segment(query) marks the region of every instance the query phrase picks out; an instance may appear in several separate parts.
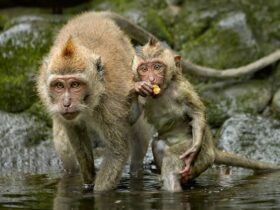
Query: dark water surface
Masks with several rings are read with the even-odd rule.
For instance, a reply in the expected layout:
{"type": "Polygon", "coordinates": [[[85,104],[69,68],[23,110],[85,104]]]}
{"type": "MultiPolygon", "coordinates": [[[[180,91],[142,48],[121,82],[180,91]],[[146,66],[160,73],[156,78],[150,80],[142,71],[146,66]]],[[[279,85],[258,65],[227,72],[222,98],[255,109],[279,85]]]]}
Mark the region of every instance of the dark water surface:
{"type": "Polygon", "coordinates": [[[152,173],[148,172],[142,177],[138,178],[132,178],[127,174],[123,177],[119,186],[115,191],[104,193],[84,193],[81,189],[81,181],[79,176],[66,177],[59,174],[37,175],[15,174],[0,178],[0,209],[36,209],[40,210],[47,209],[63,210],[98,209],[106,210],[117,209],[129,209],[133,210],[152,209],[176,210],[185,209],[263,209],[280,209],[280,172],[257,175],[254,175],[245,170],[227,170],[223,168],[212,168],[201,176],[182,193],[169,193],[161,191],[157,175],[152,173]]]}

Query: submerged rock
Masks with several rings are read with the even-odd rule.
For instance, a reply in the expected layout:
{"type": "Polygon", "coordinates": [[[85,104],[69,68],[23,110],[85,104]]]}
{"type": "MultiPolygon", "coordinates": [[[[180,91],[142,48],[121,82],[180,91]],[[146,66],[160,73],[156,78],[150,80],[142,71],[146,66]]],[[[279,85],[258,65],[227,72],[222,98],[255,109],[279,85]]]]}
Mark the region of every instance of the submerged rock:
{"type": "Polygon", "coordinates": [[[62,170],[61,163],[56,154],[54,148],[53,143],[51,140],[51,131],[46,127],[45,123],[40,121],[36,117],[31,117],[25,114],[13,114],[0,112],[0,161],[1,159],[0,170],[1,175],[14,172],[33,173],[44,173],[58,171],[62,170]]]}
{"type": "Polygon", "coordinates": [[[218,147],[224,150],[228,151],[232,151],[239,154],[245,155],[246,157],[258,160],[276,163],[280,164],[280,144],[279,140],[280,132],[280,121],[272,119],[259,116],[255,116],[246,114],[240,114],[232,117],[225,122],[222,127],[220,133],[218,140],[218,147]]]}

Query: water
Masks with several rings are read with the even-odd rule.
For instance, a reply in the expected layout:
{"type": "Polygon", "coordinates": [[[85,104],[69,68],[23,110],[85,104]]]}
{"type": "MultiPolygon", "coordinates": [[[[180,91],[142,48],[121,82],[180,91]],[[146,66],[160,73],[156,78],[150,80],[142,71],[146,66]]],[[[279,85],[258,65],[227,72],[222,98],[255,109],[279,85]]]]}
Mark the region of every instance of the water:
{"type": "MultiPolygon", "coordinates": [[[[160,190],[160,183],[157,174],[151,172],[152,155],[150,148],[145,159],[145,174],[137,179],[129,176],[129,166],[126,165],[120,184],[116,190],[105,193],[84,193],[81,188],[82,184],[80,176],[67,177],[60,173],[61,167],[50,140],[38,142],[36,146],[28,146],[32,136],[38,138],[44,136],[44,132],[38,134],[34,131],[43,131],[44,125],[24,115],[9,114],[0,112],[0,210],[43,210],[47,209],[62,210],[116,210],[120,209],[143,210],[147,209],[178,210],[212,209],[217,210],[231,209],[235,210],[264,209],[280,209],[280,172],[257,175],[248,170],[235,169],[223,167],[215,167],[208,170],[198,178],[181,193],[170,193],[160,190]]],[[[239,153],[245,156],[270,162],[279,163],[279,147],[278,142],[279,122],[271,122],[264,119],[258,119],[238,116],[228,121],[226,128],[222,128],[219,147],[239,153]],[[258,152],[253,153],[251,148],[258,152]],[[247,125],[247,130],[243,127],[247,125]]],[[[97,166],[100,161],[96,161],[97,166]]]]}
{"type": "Polygon", "coordinates": [[[117,189],[111,192],[103,193],[86,193],[82,191],[80,175],[69,177],[56,173],[56,174],[31,175],[25,174],[16,174],[0,178],[0,209],[24,209],[29,210],[34,209],[41,210],[45,209],[64,210],[78,210],[87,209],[108,210],[129,209],[133,210],[154,209],[161,209],[165,210],[174,209],[178,210],[185,209],[189,210],[194,209],[262,209],[280,209],[280,172],[257,175],[254,175],[246,170],[233,170],[222,168],[211,168],[181,193],[169,193],[160,190],[160,186],[157,175],[149,171],[139,178],[132,178],[127,174],[124,175],[117,189]]]}

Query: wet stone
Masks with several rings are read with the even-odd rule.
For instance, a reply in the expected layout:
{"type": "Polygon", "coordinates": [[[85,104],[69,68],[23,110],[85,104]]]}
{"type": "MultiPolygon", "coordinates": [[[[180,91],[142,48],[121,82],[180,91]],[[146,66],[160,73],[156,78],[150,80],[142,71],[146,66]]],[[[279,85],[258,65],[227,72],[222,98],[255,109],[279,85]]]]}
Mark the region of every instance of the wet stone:
{"type": "Polygon", "coordinates": [[[59,172],[62,168],[61,163],[56,154],[54,148],[53,143],[51,140],[51,130],[46,128],[45,124],[34,117],[23,114],[13,114],[2,112],[0,112],[0,160],[1,158],[0,171],[1,174],[8,174],[14,172],[19,172],[35,174],[40,174],[50,172],[59,172]]]}
{"type": "Polygon", "coordinates": [[[218,147],[226,151],[231,151],[240,154],[245,155],[246,157],[258,160],[275,163],[280,163],[280,144],[279,140],[280,132],[280,121],[256,115],[243,114],[239,114],[232,117],[227,120],[222,126],[218,140],[218,147]]]}

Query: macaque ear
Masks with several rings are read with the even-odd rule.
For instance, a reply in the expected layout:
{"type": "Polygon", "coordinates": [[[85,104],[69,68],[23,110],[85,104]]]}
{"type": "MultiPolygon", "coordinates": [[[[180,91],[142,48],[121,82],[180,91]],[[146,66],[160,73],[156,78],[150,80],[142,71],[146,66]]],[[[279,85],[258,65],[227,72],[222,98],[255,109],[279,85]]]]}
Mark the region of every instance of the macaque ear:
{"type": "Polygon", "coordinates": [[[175,63],[176,67],[180,68],[181,66],[181,56],[180,55],[176,55],[174,58],[175,63]]]}
{"type": "Polygon", "coordinates": [[[148,42],[150,47],[152,47],[157,46],[155,45],[159,42],[153,37],[152,36],[149,40],[149,42],[148,42]]]}

